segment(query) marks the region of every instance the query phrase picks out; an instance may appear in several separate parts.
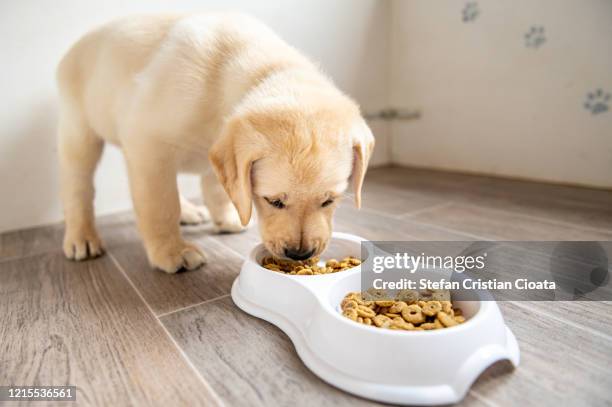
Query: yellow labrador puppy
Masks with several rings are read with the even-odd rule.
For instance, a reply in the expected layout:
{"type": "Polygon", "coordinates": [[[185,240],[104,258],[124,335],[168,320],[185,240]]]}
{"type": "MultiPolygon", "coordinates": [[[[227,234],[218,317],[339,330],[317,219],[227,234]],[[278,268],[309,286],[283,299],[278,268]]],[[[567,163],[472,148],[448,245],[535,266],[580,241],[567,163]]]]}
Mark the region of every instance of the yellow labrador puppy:
{"type": "Polygon", "coordinates": [[[59,131],[62,194],[66,226],[63,248],[67,258],[81,260],[102,254],[102,245],[95,227],[93,174],[106,141],[123,148],[137,220],[151,265],[169,273],[198,267],[206,261],[201,249],[181,237],[179,223],[204,221],[209,213],[218,232],[239,232],[250,221],[253,204],[257,209],[262,237],[267,248],[276,256],[301,260],[323,252],[330,236],[332,213],[351,176],[358,207],[361,186],[375,141],[355,103],[336,88],[312,63],[258,21],[242,15],[156,15],[131,17],[112,22],[82,37],[63,58],[58,69],[61,104],[59,131]],[[197,207],[179,196],[176,179],[179,172],[200,174],[206,209],[197,207]]]}

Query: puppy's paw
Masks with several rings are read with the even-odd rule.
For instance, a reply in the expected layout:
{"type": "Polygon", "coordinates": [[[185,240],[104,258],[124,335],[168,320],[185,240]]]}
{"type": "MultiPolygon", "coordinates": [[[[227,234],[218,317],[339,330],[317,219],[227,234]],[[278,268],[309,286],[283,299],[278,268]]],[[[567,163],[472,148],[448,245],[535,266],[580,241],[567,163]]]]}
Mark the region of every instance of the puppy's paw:
{"type": "Polygon", "coordinates": [[[104,252],[102,243],[95,230],[66,230],[63,242],[63,249],[65,256],[69,259],[79,261],[93,258],[101,256],[104,252]]]}
{"type": "Polygon", "coordinates": [[[195,205],[188,203],[181,202],[181,208],[180,223],[184,225],[195,225],[200,224],[206,222],[210,220],[210,214],[206,206],[201,206],[195,205]]]}
{"type": "Polygon", "coordinates": [[[244,231],[246,227],[242,225],[238,214],[232,207],[232,211],[227,211],[221,219],[214,219],[214,227],[213,229],[215,233],[236,233],[244,231]]]}
{"type": "Polygon", "coordinates": [[[193,244],[188,242],[180,242],[182,243],[171,245],[166,245],[151,251],[149,254],[149,260],[151,265],[167,273],[172,274],[182,270],[193,270],[202,266],[206,261],[206,257],[200,248],[193,244]]]}

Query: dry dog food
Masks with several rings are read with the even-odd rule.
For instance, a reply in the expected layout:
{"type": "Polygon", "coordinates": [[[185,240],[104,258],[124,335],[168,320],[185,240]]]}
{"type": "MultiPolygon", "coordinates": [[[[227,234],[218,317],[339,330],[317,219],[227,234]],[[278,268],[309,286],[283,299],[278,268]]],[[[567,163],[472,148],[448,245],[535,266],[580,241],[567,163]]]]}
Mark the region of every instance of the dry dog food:
{"type": "Polygon", "coordinates": [[[454,308],[450,300],[450,292],[442,290],[422,293],[414,291],[403,290],[393,299],[385,298],[386,294],[379,292],[367,292],[363,294],[359,292],[352,292],[346,295],[341,303],[342,315],[356,322],[380,328],[400,330],[426,330],[441,329],[458,325],[466,321],[460,309],[454,308]]]}
{"type": "Polygon", "coordinates": [[[320,259],[317,257],[302,261],[294,261],[279,259],[270,256],[262,259],[262,266],[267,269],[281,273],[293,275],[315,275],[328,274],[343,271],[359,265],[361,264],[361,260],[352,256],[346,257],[339,261],[335,259],[326,260],[324,267],[318,265],[320,259]]]}

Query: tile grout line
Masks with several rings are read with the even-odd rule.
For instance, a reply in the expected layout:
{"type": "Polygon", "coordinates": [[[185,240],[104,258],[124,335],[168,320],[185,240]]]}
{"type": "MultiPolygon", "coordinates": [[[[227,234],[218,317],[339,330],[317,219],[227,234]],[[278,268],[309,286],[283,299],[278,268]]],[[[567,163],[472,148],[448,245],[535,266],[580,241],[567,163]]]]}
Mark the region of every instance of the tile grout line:
{"type": "Polygon", "coordinates": [[[64,258],[65,256],[62,250],[56,249],[48,249],[46,250],[42,250],[39,252],[28,253],[28,254],[20,256],[18,255],[10,256],[3,258],[0,257],[0,264],[7,262],[15,261],[24,259],[28,259],[28,258],[42,255],[55,254],[61,254],[64,258]]]}
{"type": "Polygon", "coordinates": [[[107,254],[141,300],[149,310],[154,318],[178,351],[186,363],[192,370],[196,376],[213,397],[221,406],[225,406],[224,402],[202,375],[185,353],[165,326],[155,314],[152,308],[134,284],[118,261],[111,252],[107,252],[107,254]]]}
{"type": "MultiPolygon", "coordinates": [[[[591,334],[599,337],[607,341],[612,342],[612,336],[594,329],[569,320],[564,319],[554,315],[542,310],[538,310],[537,314],[545,316],[556,321],[570,326],[579,330],[587,331],[591,334]]],[[[532,308],[522,304],[521,301],[511,301],[511,303],[522,309],[531,312],[535,312],[532,308]]]]}
{"type": "Polygon", "coordinates": [[[401,215],[396,215],[374,209],[364,206],[357,210],[360,211],[365,211],[370,213],[373,214],[386,217],[392,219],[401,219],[401,215]]]}
{"type": "Polygon", "coordinates": [[[411,222],[416,223],[423,226],[429,227],[451,233],[460,235],[464,235],[466,237],[470,237],[479,240],[491,241],[492,239],[466,232],[438,225],[436,225],[420,221],[408,218],[405,219],[400,217],[391,216],[388,214],[367,208],[362,208],[364,211],[391,219],[402,220],[407,220],[411,222]]]}
{"type": "Polygon", "coordinates": [[[470,388],[469,393],[470,394],[479,401],[480,401],[490,407],[498,407],[499,405],[492,400],[481,394],[475,390],[474,390],[470,388]]]}
{"type": "Polygon", "coordinates": [[[224,294],[219,296],[209,299],[183,307],[166,312],[159,314],[155,315],[158,319],[183,311],[202,305],[214,302],[218,300],[230,297],[230,294],[224,294]]]}
{"type": "MultiPolygon", "coordinates": [[[[216,242],[230,251],[243,260],[247,258],[248,256],[243,255],[238,252],[233,248],[225,243],[219,240],[215,239],[216,242]]],[[[254,248],[257,244],[254,246],[253,246],[254,248]]]]}
{"type": "Polygon", "coordinates": [[[590,232],[594,232],[608,234],[612,234],[612,230],[606,229],[602,229],[583,225],[575,223],[569,222],[533,215],[528,214],[520,212],[511,211],[504,209],[494,208],[471,203],[463,203],[463,205],[469,205],[477,208],[482,210],[501,213],[521,217],[527,220],[536,220],[541,222],[550,223],[555,225],[575,228],[579,230],[590,232]]]}
{"type": "Polygon", "coordinates": [[[457,202],[451,200],[451,201],[441,203],[437,204],[424,208],[419,209],[414,211],[404,213],[400,215],[399,216],[400,219],[409,219],[414,216],[431,211],[439,209],[444,208],[451,205],[456,203],[457,202]]]}
{"type": "Polygon", "coordinates": [[[473,238],[477,240],[486,241],[494,241],[497,239],[493,239],[467,232],[439,225],[429,223],[413,219],[406,219],[412,222],[417,223],[417,224],[452,233],[462,235],[473,238]]]}

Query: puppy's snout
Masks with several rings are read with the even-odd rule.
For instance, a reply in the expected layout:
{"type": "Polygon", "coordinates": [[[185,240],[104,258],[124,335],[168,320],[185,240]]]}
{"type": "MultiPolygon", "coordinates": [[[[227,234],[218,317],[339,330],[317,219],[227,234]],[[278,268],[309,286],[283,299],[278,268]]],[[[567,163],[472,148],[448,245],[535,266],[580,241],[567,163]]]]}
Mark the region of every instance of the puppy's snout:
{"type": "Polygon", "coordinates": [[[286,247],[284,251],[285,256],[293,260],[305,260],[309,258],[314,254],[315,250],[314,248],[309,250],[308,249],[296,248],[286,247]]]}

